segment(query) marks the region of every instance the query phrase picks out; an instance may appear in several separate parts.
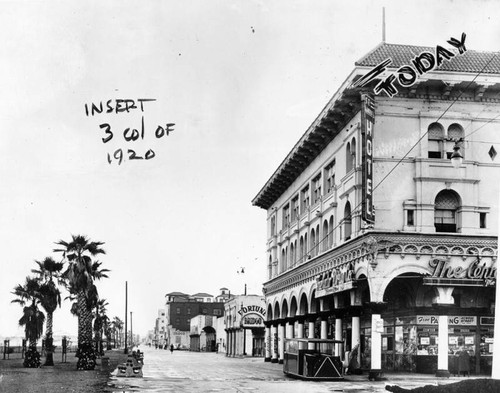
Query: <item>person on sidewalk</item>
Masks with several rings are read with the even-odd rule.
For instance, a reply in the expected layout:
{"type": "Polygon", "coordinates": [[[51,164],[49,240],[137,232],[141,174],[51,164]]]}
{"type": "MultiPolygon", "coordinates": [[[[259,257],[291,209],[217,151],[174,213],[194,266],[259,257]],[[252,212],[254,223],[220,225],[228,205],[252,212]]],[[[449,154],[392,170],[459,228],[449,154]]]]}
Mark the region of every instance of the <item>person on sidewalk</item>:
{"type": "Polygon", "coordinates": [[[458,374],[461,375],[463,374],[464,378],[466,373],[469,377],[470,375],[470,356],[467,350],[466,349],[462,347],[458,353],[458,374]]]}
{"type": "Polygon", "coordinates": [[[174,347],[172,343],[170,346],[170,352],[173,354],[174,347]]]}

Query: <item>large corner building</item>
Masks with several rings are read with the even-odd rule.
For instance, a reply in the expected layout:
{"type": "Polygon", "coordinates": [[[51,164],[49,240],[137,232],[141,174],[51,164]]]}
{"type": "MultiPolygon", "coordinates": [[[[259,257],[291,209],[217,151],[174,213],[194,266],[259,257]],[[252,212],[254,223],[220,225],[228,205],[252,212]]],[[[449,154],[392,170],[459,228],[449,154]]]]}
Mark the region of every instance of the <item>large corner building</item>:
{"type": "Polygon", "coordinates": [[[493,53],[468,50],[461,54],[455,47],[442,52],[439,66],[429,67],[437,58],[437,48],[382,43],[355,63],[355,68],[251,202],[267,212],[267,276],[264,288],[266,303],[266,361],[283,361],[283,339],[287,337],[332,338],[343,340],[346,345],[337,347],[338,356],[357,349],[360,369],[375,377],[384,370],[446,374],[455,370],[457,349],[465,348],[470,356],[472,373],[491,373],[497,255],[500,131],[500,57],[493,53]],[[385,60],[385,70],[370,82],[365,76],[385,60]],[[390,95],[379,88],[391,80],[398,93],[390,95]],[[455,169],[450,160],[455,150],[464,157],[455,169]]]}

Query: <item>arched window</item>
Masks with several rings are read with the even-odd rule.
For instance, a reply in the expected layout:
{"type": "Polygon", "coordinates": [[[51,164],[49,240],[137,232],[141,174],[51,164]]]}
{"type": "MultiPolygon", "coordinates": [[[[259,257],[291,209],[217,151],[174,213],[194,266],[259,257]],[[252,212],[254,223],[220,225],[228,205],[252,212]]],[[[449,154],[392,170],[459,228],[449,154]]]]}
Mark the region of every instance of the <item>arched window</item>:
{"type": "Polygon", "coordinates": [[[301,235],[299,243],[299,257],[301,263],[304,259],[305,250],[304,247],[304,239],[301,235]]]}
{"type": "Polygon", "coordinates": [[[311,256],[315,256],[316,254],[316,233],[314,227],[311,231],[310,246],[310,252],[311,256]]]}
{"type": "Polygon", "coordinates": [[[353,169],[351,151],[351,144],[348,142],[346,145],[346,173],[350,172],[353,169]]]}
{"type": "Polygon", "coordinates": [[[268,279],[271,279],[272,277],[272,256],[269,256],[268,273],[268,279]]]}
{"type": "Polygon", "coordinates": [[[350,202],[347,202],[344,211],[344,239],[348,241],[351,237],[351,229],[352,231],[351,224],[352,220],[351,215],[351,209],[350,202]]]}
{"type": "Polygon", "coordinates": [[[331,216],[329,222],[329,226],[328,243],[328,247],[331,248],[333,247],[334,241],[334,220],[333,216],[331,216]]]}
{"type": "Polygon", "coordinates": [[[290,247],[290,266],[294,266],[295,262],[295,249],[293,241],[290,247]]]}
{"type": "Polygon", "coordinates": [[[321,240],[322,244],[322,251],[324,251],[328,250],[329,246],[328,245],[328,236],[329,230],[328,221],[326,220],[324,220],[323,225],[323,235],[321,240]]]}
{"type": "Polygon", "coordinates": [[[351,142],[351,152],[352,168],[355,168],[356,166],[356,159],[357,155],[356,146],[356,140],[354,137],[351,142]]]}
{"type": "Polygon", "coordinates": [[[464,136],[464,131],[461,125],[456,123],[452,123],[448,128],[448,137],[446,153],[447,153],[447,158],[450,159],[453,152],[453,147],[457,141],[460,148],[460,152],[465,159],[465,152],[463,140],[464,136]]]}
{"type": "Polygon", "coordinates": [[[285,271],[286,262],[286,258],[285,249],[282,249],[280,265],[280,273],[285,271]]]}
{"type": "Polygon", "coordinates": [[[429,125],[427,134],[428,140],[428,158],[443,158],[443,149],[444,133],[444,129],[440,123],[434,122],[429,125]]]}
{"type": "Polygon", "coordinates": [[[307,255],[309,250],[308,245],[308,237],[307,233],[305,233],[304,238],[304,253],[303,257],[302,262],[305,262],[307,259],[307,255]]]}
{"type": "Polygon", "coordinates": [[[457,211],[461,204],[460,198],[458,194],[451,190],[444,190],[439,192],[435,200],[435,204],[434,223],[436,232],[457,232],[457,211]]]}

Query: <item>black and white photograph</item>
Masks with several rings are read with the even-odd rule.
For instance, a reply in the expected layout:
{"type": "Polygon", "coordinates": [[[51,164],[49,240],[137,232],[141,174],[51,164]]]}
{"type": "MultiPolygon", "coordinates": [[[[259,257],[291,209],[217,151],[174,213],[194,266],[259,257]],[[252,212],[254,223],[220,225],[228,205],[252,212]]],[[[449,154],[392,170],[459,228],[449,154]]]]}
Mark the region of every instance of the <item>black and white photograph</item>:
{"type": "Polygon", "coordinates": [[[3,245],[0,260],[0,392],[38,393],[201,392],[325,393],[329,392],[500,393],[500,332],[497,275],[498,238],[500,221],[500,2],[496,0],[218,0],[82,1],[0,0],[0,237],[3,245]]]}

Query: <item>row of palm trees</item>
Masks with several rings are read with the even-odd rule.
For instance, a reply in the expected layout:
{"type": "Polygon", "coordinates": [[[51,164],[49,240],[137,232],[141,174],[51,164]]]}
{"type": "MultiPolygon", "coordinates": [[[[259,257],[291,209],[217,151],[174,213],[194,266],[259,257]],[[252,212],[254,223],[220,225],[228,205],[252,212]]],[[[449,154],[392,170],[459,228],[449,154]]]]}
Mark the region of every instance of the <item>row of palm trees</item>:
{"type": "Polygon", "coordinates": [[[16,302],[23,306],[23,314],[18,323],[24,327],[28,348],[25,354],[24,367],[41,367],[40,355],[37,351],[37,341],[42,337],[44,321],[46,323],[45,338],[46,358],[45,365],[49,366],[53,365],[53,313],[61,304],[61,295],[60,286],[64,287],[69,293],[68,297],[73,303],[71,312],[78,317],[78,346],[76,354],[78,358],[77,369],[82,370],[91,370],[95,368],[97,355],[103,355],[102,338],[104,333],[108,343],[108,350],[112,339],[117,337],[123,328],[123,323],[117,316],[111,322],[106,314],[107,301],[100,298],[94,281],[107,277],[108,269],[103,269],[96,257],[105,253],[102,242],[95,242],[83,235],[72,235],[72,239],[68,242],[61,240],[56,243],[58,247],[53,251],[62,254],[62,262],[57,262],[51,257],[47,257],[41,261],[35,261],[38,267],[31,272],[36,275],[26,277],[25,284],[15,286],[13,293],[16,297],[12,302],[16,302]],[[45,311],[46,315],[40,310],[40,306],[45,311]]]}

